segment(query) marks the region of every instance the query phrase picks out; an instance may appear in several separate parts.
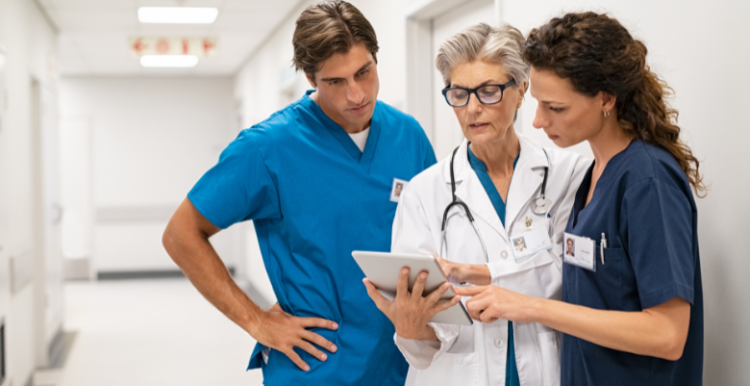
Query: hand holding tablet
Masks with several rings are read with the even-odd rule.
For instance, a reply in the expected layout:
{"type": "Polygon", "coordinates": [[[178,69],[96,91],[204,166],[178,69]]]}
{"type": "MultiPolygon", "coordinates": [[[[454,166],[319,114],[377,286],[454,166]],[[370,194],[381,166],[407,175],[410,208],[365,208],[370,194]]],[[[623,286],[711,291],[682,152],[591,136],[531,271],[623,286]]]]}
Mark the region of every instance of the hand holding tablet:
{"type": "Polygon", "coordinates": [[[381,311],[385,313],[394,324],[400,336],[409,339],[434,339],[434,333],[431,328],[426,329],[428,322],[464,325],[472,325],[471,319],[448,282],[435,257],[426,255],[367,252],[356,251],[352,255],[368,278],[364,280],[370,296],[381,311]],[[423,335],[431,333],[432,337],[423,335]]]}

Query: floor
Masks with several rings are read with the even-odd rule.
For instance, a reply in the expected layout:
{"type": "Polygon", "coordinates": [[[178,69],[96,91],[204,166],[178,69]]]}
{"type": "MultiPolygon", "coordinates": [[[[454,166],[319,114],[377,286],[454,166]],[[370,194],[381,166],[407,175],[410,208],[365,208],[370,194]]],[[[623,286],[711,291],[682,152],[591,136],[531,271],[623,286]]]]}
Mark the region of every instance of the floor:
{"type": "Polygon", "coordinates": [[[262,385],[262,375],[259,370],[245,371],[255,341],[215,309],[184,279],[153,279],[147,280],[72,282],[65,284],[65,331],[76,331],[75,338],[62,370],[43,371],[35,374],[34,386],[152,386],[176,385],[249,386],[262,385]]]}

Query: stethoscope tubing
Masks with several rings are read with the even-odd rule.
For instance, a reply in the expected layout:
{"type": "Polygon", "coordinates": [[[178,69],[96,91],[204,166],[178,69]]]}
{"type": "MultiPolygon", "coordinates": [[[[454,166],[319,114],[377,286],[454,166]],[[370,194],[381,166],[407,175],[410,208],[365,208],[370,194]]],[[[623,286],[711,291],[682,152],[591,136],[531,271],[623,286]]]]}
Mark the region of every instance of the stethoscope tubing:
{"type": "MultiPolygon", "coordinates": [[[[454,150],[451,156],[449,169],[451,186],[452,200],[447,206],[444,211],[441,224],[441,239],[440,254],[445,258],[447,254],[443,253],[446,243],[446,225],[448,218],[448,214],[451,208],[455,206],[460,206],[464,211],[480,241],[485,258],[485,261],[489,263],[489,257],[486,245],[479,229],[467,205],[463,202],[458,200],[456,194],[454,171],[454,164],[455,156],[460,147],[459,145],[454,150]]],[[[548,167],[545,167],[542,185],[541,187],[540,198],[543,202],[546,200],[545,193],[548,176],[548,167]]],[[[543,215],[547,214],[548,206],[545,202],[544,208],[543,215]]],[[[549,157],[545,149],[543,150],[549,162],[549,157]]],[[[535,214],[539,214],[535,209],[531,209],[535,214]]]]}

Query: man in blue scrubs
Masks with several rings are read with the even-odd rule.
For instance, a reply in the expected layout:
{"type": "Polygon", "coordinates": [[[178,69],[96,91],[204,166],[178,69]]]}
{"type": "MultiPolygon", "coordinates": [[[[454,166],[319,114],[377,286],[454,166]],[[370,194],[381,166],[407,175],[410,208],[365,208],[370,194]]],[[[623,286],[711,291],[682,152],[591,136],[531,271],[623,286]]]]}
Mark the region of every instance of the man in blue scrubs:
{"type": "Polygon", "coordinates": [[[164,234],[164,247],[199,291],[215,306],[259,342],[251,356],[249,368],[263,368],[265,385],[403,385],[408,366],[393,342],[394,327],[374,305],[361,284],[364,275],[350,255],[353,250],[388,251],[397,198],[396,188],[437,161],[422,128],[414,119],[377,100],[379,86],[376,57],[378,46],[373,28],[357,9],[344,1],[319,3],[306,9],[297,20],[293,42],[295,67],[304,72],[315,89],[264,121],[244,131],[224,150],[218,163],[202,177],[173,216],[164,234]],[[263,311],[235,285],[207,238],[237,222],[253,219],[265,265],[279,304],[263,311]]]}

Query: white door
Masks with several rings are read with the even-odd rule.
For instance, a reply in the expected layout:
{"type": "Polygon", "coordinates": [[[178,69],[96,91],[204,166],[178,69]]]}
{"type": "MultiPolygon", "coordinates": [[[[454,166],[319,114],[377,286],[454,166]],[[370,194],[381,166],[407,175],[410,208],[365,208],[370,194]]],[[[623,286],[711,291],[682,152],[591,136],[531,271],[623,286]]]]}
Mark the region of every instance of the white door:
{"type": "MultiPolygon", "coordinates": [[[[468,27],[481,22],[496,26],[498,19],[494,0],[471,0],[443,13],[432,20],[432,63],[436,57],[439,47],[443,42],[455,34],[468,27]]],[[[464,137],[452,108],[446,102],[441,92],[445,85],[440,73],[433,65],[433,86],[432,90],[433,100],[433,145],[438,161],[450,155],[454,148],[460,144],[464,137]]]]}
{"type": "Polygon", "coordinates": [[[39,339],[36,349],[37,365],[47,365],[50,344],[58,331],[62,330],[63,309],[62,286],[62,254],[60,225],[62,217],[62,208],[60,204],[57,116],[56,111],[57,102],[55,93],[36,80],[32,78],[30,100],[33,146],[33,183],[34,205],[33,217],[35,262],[34,269],[38,276],[34,277],[35,287],[35,307],[42,317],[37,319],[36,335],[39,339]]]}

